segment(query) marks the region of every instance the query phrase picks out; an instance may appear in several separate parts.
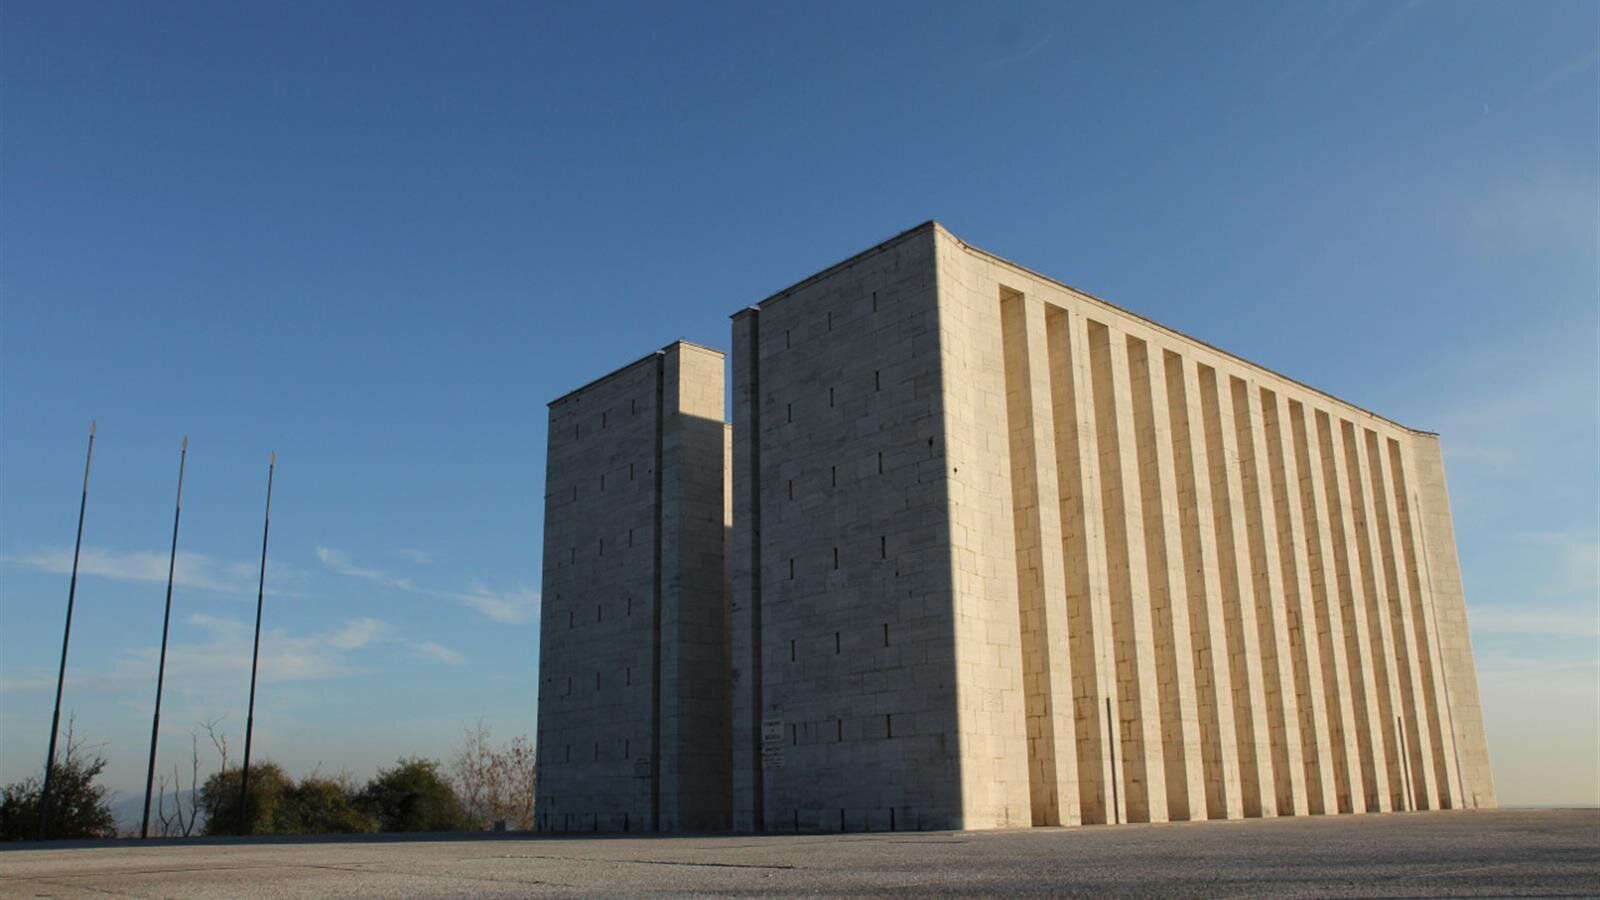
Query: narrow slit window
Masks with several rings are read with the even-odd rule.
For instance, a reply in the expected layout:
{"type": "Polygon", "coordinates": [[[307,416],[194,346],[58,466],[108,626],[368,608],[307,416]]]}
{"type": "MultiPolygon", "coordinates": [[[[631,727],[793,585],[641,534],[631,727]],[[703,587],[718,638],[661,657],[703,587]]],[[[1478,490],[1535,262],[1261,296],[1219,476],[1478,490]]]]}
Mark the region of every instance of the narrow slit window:
{"type": "Polygon", "coordinates": [[[625,686],[631,686],[631,666],[625,668],[625,686]]]}
{"type": "Polygon", "coordinates": [[[603,557],[604,553],[604,539],[600,538],[598,541],[598,555],[603,557]]]}
{"type": "Polygon", "coordinates": [[[835,649],[836,655],[840,654],[842,645],[841,638],[841,633],[836,631],[835,636],[835,649]]]}
{"type": "Polygon", "coordinates": [[[889,714],[885,714],[884,718],[885,720],[886,738],[893,739],[892,728],[892,719],[889,714]]]}
{"type": "Polygon", "coordinates": [[[827,330],[831,332],[833,328],[833,314],[830,310],[827,314],[827,330]]]}
{"type": "Polygon", "coordinates": [[[629,467],[629,477],[630,481],[635,480],[635,464],[630,462],[629,467]]]}
{"type": "Polygon", "coordinates": [[[793,580],[795,576],[795,562],[794,558],[789,558],[789,579],[793,580]]]}
{"type": "Polygon", "coordinates": [[[598,604],[596,607],[596,621],[599,622],[603,621],[603,604],[598,604]]]}
{"type": "Polygon", "coordinates": [[[833,567],[836,571],[839,567],[839,551],[837,547],[833,547],[833,567]]]}
{"type": "Polygon", "coordinates": [[[625,737],[624,746],[624,753],[623,755],[625,759],[631,756],[631,740],[625,737]]]}
{"type": "Polygon", "coordinates": [[[881,370],[875,370],[875,391],[881,391],[881,370]]]}
{"type": "Polygon", "coordinates": [[[836,742],[842,742],[842,719],[836,719],[836,742]]]}
{"type": "Polygon", "coordinates": [[[637,413],[637,403],[636,399],[630,399],[630,415],[633,415],[637,413]]]}
{"type": "Polygon", "coordinates": [[[794,497],[794,483],[793,478],[787,481],[788,499],[793,501],[794,497]]]}
{"type": "Polygon", "coordinates": [[[790,644],[791,656],[790,654],[791,662],[796,661],[797,657],[797,642],[795,639],[791,639],[790,644]]]}
{"type": "Polygon", "coordinates": [[[830,466],[830,486],[835,487],[837,486],[837,466],[830,466]]]}
{"type": "Polygon", "coordinates": [[[608,413],[604,412],[602,414],[602,421],[601,426],[604,430],[607,426],[608,418],[608,413]]]}
{"type": "Polygon", "coordinates": [[[877,455],[877,470],[880,475],[884,473],[883,454],[880,450],[877,455]]]}
{"type": "Polygon", "coordinates": [[[628,531],[628,546],[631,548],[633,545],[634,531],[631,527],[628,531]]]}
{"type": "Polygon", "coordinates": [[[575,627],[575,613],[573,610],[569,610],[569,630],[575,627]]]}
{"type": "Polygon", "coordinates": [[[601,673],[597,671],[595,674],[595,687],[597,691],[601,688],[601,673]]]}
{"type": "Polygon", "coordinates": [[[874,312],[878,312],[878,294],[876,290],[871,293],[872,311],[874,312]]]}
{"type": "Polygon", "coordinates": [[[785,339],[785,349],[790,349],[791,347],[790,333],[787,329],[784,333],[785,339]]]}
{"type": "Polygon", "coordinates": [[[603,472],[600,476],[600,489],[603,493],[606,488],[606,476],[603,472]]]}
{"type": "Polygon", "coordinates": [[[831,387],[829,389],[829,404],[830,408],[835,407],[835,388],[831,387]]]}
{"type": "Polygon", "coordinates": [[[593,751],[593,759],[598,761],[599,757],[599,743],[595,741],[593,751]]]}
{"type": "Polygon", "coordinates": [[[792,423],[793,419],[792,412],[792,403],[788,403],[786,406],[786,423],[792,423]]]}
{"type": "Polygon", "coordinates": [[[887,555],[886,550],[886,535],[880,535],[880,558],[886,558],[887,555]]]}
{"type": "Polygon", "coordinates": [[[889,627],[888,623],[883,623],[882,628],[882,642],[884,647],[888,647],[890,645],[889,632],[889,627]]]}

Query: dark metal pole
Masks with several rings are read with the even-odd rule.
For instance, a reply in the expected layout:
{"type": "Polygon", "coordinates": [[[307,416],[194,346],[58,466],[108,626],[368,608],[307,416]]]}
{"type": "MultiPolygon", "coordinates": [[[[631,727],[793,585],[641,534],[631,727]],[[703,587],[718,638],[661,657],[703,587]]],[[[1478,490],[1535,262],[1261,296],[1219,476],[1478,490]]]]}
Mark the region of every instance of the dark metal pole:
{"type": "Polygon", "coordinates": [[[153,715],[151,743],[147,773],[147,779],[140,836],[144,839],[148,837],[151,797],[157,754],[160,712],[164,681],[164,668],[167,649],[171,610],[176,551],[181,513],[181,502],[188,440],[185,435],[181,445],[176,504],[169,562],[161,645],[158,666],[158,677],[153,715]]]}
{"type": "Polygon", "coordinates": [[[247,803],[253,728],[253,710],[255,701],[264,590],[264,583],[268,535],[270,528],[270,512],[273,477],[275,469],[275,452],[269,455],[269,476],[267,485],[266,508],[264,520],[262,554],[258,588],[258,601],[256,613],[246,734],[241,781],[238,830],[242,835],[247,829],[247,803]]]}
{"type": "Polygon", "coordinates": [[[96,424],[92,421],[90,426],[84,476],[69,592],[52,725],[48,745],[47,758],[35,839],[44,840],[50,800],[50,791],[56,752],[60,713],[68,651],[87,498],[87,492],[96,428],[96,424]]]}

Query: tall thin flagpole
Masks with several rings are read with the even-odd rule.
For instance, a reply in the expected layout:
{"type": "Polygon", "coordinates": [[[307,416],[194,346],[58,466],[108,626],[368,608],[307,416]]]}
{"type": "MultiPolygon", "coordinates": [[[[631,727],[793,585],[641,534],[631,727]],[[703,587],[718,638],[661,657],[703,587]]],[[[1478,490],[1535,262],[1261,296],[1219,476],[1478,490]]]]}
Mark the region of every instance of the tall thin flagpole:
{"type": "Polygon", "coordinates": [[[96,428],[96,424],[92,421],[90,426],[84,476],[65,623],[52,724],[48,745],[47,758],[35,839],[44,839],[50,801],[50,792],[56,753],[65,672],[66,668],[86,506],[88,485],[96,428]]]}
{"type": "Polygon", "coordinates": [[[256,691],[258,665],[268,536],[270,528],[270,512],[273,477],[275,470],[275,451],[269,455],[269,473],[264,521],[261,564],[258,585],[258,601],[256,613],[254,644],[253,648],[247,726],[243,762],[239,808],[239,832],[245,834],[247,823],[247,803],[253,728],[253,713],[256,691]]]}
{"type": "Polygon", "coordinates": [[[164,681],[164,669],[167,650],[175,566],[175,561],[181,513],[182,493],[188,441],[186,435],[181,444],[176,503],[170,555],[158,672],[152,727],[152,731],[142,823],[140,835],[142,839],[148,837],[151,797],[157,753],[160,713],[164,681]]]}

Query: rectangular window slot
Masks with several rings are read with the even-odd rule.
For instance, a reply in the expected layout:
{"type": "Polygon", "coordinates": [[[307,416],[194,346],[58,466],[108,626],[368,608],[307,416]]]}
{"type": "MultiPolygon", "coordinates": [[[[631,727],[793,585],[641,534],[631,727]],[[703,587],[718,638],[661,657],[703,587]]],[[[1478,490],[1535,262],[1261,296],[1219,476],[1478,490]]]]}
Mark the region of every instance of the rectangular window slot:
{"type": "Polygon", "coordinates": [[[833,314],[830,310],[827,314],[827,330],[831,332],[833,327],[833,314]]]}
{"type": "Polygon", "coordinates": [[[793,420],[792,415],[792,403],[788,403],[786,406],[786,419],[787,423],[792,423],[793,420]]]}
{"type": "Polygon", "coordinates": [[[604,411],[602,414],[602,422],[601,426],[604,430],[607,426],[607,418],[608,414],[604,411]]]}
{"type": "Polygon", "coordinates": [[[594,742],[593,759],[598,761],[599,755],[599,747],[598,742],[594,742]]]}
{"type": "Polygon", "coordinates": [[[875,370],[875,391],[881,391],[881,370],[875,370]]]}
{"type": "Polygon", "coordinates": [[[581,438],[581,423],[577,423],[574,427],[574,435],[575,439],[581,438]]]}
{"type": "Polygon", "coordinates": [[[876,291],[871,292],[872,309],[873,313],[878,311],[878,295],[876,291]]]}
{"type": "Polygon", "coordinates": [[[629,469],[629,475],[630,481],[635,480],[635,464],[630,462],[629,469]]]}
{"type": "Polygon", "coordinates": [[[880,558],[886,559],[886,536],[880,536],[880,558]]]}
{"type": "Polygon", "coordinates": [[[785,349],[790,349],[791,346],[790,333],[787,329],[784,333],[785,339],[785,349]]]}
{"type": "Polygon", "coordinates": [[[796,647],[797,643],[795,639],[791,639],[790,645],[791,655],[791,662],[795,661],[797,657],[797,652],[796,647]]]}
{"type": "Polygon", "coordinates": [[[606,488],[606,476],[603,472],[600,476],[600,489],[603,493],[606,488]]]}
{"type": "Polygon", "coordinates": [[[882,475],[884,471],[883,460],[883,453],[880,451],[877,456],[878,474],[882,475]]]}
{"type": "Polygon", "coordinates": [[[789,501],[794,499],[794,485],[793,478],[787,481],[788,497],[789,501]]]}
{"type": "Polygon", "coordinates": [[[837,547],[833,547],[833,567],[836,571],[839,567],[839,552],[837,547]]]}
{"type": "Polygon", "coordinates": [[[575,615],[573,610],[569,610],[569,630],[575,627],[575,615]]]}
{"type": "Polygon", "coordinates": [[[841,632],[835,632],[835,649],[836,655],[841,653],[841,632]]]}
{"type": "Polygon", "coordinates": [[[631,548],[633,545],[634,531],[630,528],[628,531],[628,546],[631,548]]]}
{"type": "Polygon", "coordinates": [[[830,408],[835,407],[835,388],[831,387],[829,389],[829,404],[830,408]]]}
{"type": "Polygon", "coordinates": [[[882,638],[883,646],[887,648],[890,644],[889,635],[889,626],[887,623],[883,623],[882,628],[882,638]]]}
{"type": "Polygon", "coordinates": [[[570,744],[566,744],[564,749],[565,755],[565,763],[571,763],[570,744]]]}
{"type": "Polygon", "coordinates": [[[631,666],[625,668],[625,686],[631,686],[631,666]]]}
{"type": "Polygon", "coordinates": [[[630,399],[630,415],[633,415],[637,413],[637,403],[636,399],[630,399]]]}
{"type": "Polygon", "coordinates": [[[885,714],[885,719],[886,737],[892,740],[892,720],[890,714],[885,714]]]}
{"type": "Polygon", "coordinates": [[[599,622],[603,621],[603,604],[601,604],[596,606],[596,621],[599,622]]]}
{"type": "Polygon", "coordinates": [[[603,556],[604,554],[604,539],[602,538],[598,540],[598,555],[603,556]]]}
{"type": "Polygon", "coordinates": [[[795,576],[795,562],[794,558],[789,558],[789,579],[793,580],[795,576]]]}
{"type": "Polygon", "coordinates": [[[836,742],[842,742],[842,719],[836,719],[836,742]]]}
{"type": "Polygon", "coordinates": [[[631,740],[625,737],[623,758],[625,759],[631,756],[631,740]]]}
{"type": "Polygon", "coordinates": [[[597,691],[601,688],[601,673],[597,671],[595,674],[595,687],[597,691]]]}
{"type": "Polygon", "coordinates": [[[790,723],[791,741],[791,746],[797,746],[798,728],[796,723],[790,723]]]}
{"type": "Polygon", "coordinates": [[[573,502],[577,500],[577,484],[573,484],[571,493],[573,502]]]}
{"type": "Polygon", "coordinates": [[[570,562],[575,563],[576,550],[575,546],[570,549],[570,562]]]}
{"type": "Polygon", "coordinates": [[[570,696],[572,692],[572,677],[569,675],[567,678],[567,683],[566,694],[570,696]]]}
{"type": "Polygon", "coordinates": [[[632,610],[632,599],[630,595],[626,600],[626,614],[631,616],[632,610]]]}
{"type": "Polygon", "coordinates": [[[833,488],[837,486],[837,466],[830,466],[830,483],[833,488]]]}

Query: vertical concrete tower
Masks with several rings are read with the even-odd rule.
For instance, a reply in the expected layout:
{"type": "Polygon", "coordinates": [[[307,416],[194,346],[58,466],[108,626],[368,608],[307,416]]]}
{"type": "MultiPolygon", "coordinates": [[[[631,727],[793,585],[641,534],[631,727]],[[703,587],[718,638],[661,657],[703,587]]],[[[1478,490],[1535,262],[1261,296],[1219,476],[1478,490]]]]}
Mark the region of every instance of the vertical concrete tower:
{"type": "Polygon", "coordinates": [[[725,552],[728,515],[725,481],[724,356],[717,351],[679,341],[550,403],[540,653],[537,828],[556,831],[703,831],[729,828],[728,633],[725,552]]]}
{"type": "Polygon", "coordinates": [[[733,827],[746,831],[971,828],[1494,806],[1494,798],[1437,436],[1404,427],[982,251],[927,222],[734,315],[731,579],[733,827]]]}

